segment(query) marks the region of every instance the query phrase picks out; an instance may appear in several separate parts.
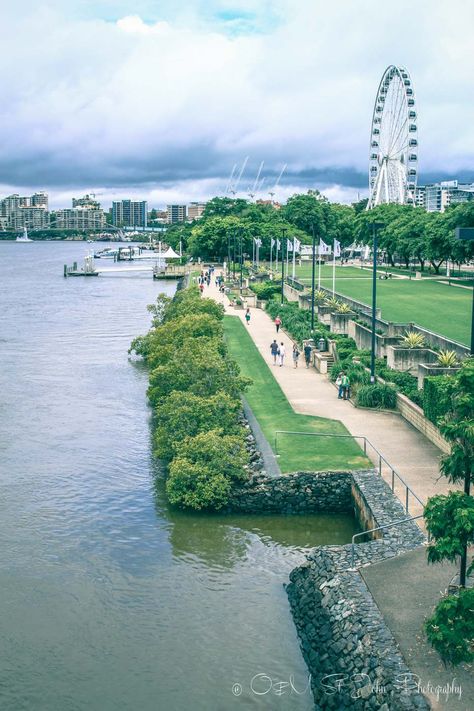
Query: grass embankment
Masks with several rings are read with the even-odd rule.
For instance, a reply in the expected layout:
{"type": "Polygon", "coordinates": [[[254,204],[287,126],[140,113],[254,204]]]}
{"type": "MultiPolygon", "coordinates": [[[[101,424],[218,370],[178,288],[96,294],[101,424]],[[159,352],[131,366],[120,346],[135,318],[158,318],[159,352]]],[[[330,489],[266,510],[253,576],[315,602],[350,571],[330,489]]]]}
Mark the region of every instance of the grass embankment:
{"type": "MultiPolygon", "coordinates": [[[[339,421],[304,415],[295,413],[267,364],[260,354],[247,331],[238,317],[226,316],[224,320],[225,339],[231,355],[239,364],[242,374],[251,378],[253,382],[246,392],[245,396],[267,439],[273,448],[276,430],[338,434],[348,434],[347,430],[339,421]]],[[[341,470],[364,468],[370,465],[355,440],[332,437],[306,437],[295,435],[278,435],[279,463],[282,473],[305,471],[341,470]]]]}
{"type": "MultiPolygon", "coordinates": [[[[461,288],[428,280],[390,279],[392,280],[377,280],[377,305],[382,311],[382,318],[396,322],[412,322],[466,345],[470,342],[470,312],[472,300],[472,294],[469,289],[461,288]]],[[[370,305],[371,301],[371,279],[353,278],[340,278],[336,276],[336,292],[370,305]]],[[[322,287],[332,289],[332,280],[326,277],[321,280],[322,287]]],[[[309,284],[307,279],[303,278],[304,283],[309,284]]]]}

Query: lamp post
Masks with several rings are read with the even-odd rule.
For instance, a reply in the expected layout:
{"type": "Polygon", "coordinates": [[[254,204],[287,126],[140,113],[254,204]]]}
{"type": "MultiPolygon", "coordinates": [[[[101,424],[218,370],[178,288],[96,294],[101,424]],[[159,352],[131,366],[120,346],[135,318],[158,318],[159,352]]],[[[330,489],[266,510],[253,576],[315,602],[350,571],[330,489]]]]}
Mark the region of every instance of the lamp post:
{"type": "Polygon", "coordinates": [[[242,233],[242,229],[239,231],[240,247],[240,294],[242,293],[243,281],[243,254],[242,233]]]}
{"type": "MultiPolygon", "coordinates": [[[[470,241],[474,240],[474,228],[468,228],[456,227],[455,232],[455,238],[464,241],[470,241]]],[[[471,323],[471,332],[470,351],[471,355],[474,355],[474,284],[473,287],[473,298],[472,302],[471,323]]]]}
{"type": "Polygon", "coordinates": [[[315,259],[316,239],[314,225],[313,223],[312,228],[312,279],[311,302],[311,328],[312,334],[314,331],[314,318],[315,296],[315,259]]]}
{"type": "Polygon", "coordinates": [[[372,223],[373,235],[373,261],[372,284],[372,322],[371,347],[370,383],[375,383],[375,361],[376,339],[376,296],[377,274],[377,260],[378,238],[378,230],[384,227],[384,223],[379,222],[372,223]]]}
{"type": "Polygon", "coordinates": [[[236,276],[235,272],[236,252],[236,234],[237,233],[233,232],[233,279],[235,282],[235,276],[236,276]]]}
{"type": "Polygon", "coordinates": [[[282,239],[281,262],[281,304],[283,304],[284,300],[284,250],[285,244],[286,228],[282,228],[282,239]]]}

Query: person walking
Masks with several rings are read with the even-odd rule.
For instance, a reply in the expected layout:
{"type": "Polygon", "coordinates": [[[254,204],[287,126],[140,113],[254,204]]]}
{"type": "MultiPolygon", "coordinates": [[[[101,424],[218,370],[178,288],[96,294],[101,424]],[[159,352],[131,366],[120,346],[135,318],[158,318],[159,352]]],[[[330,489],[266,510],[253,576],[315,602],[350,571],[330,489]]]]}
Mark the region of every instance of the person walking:
{"type": "Polygon", "coordinates": [[[285,355],[286,352],[285,347],[283,342],[282,341],[279,347],[279,363],[280,367],[282,367],[284,363],[284,359],[285,355]]]}
{"type": "Polygon", "coordinates": [[[245,318],[247,325],[248,327],[249,325],[251,316],[249,307],[247,309],[245,314],[245,318]]]}
{"type": "Polygon", "coordinates": [[[342,399],[343,396],[342,381],[343,372],[339,372],[339,373],[336,379],[335,383],[338,388],[338,399],[342,399]]]}
{"type": "Polygon", "coordinates": [[[277,316],[274,321],[276,328],[276,333],[278,334],[281,324],[281,320],[279,316],[277,316]]]}
{"type": "Polygon", "coordinates": [[[342,380],[341,385],[342,383],[343,399],[345,400],[349,399],[350,395],[350,382],[349,378],[345,372],[342,376],[342,380]]]}
{"type": "Polygon", "coordinates": [[[270,346],[271,354],[273,357],[273,364],[276,365],[277,361],[277,357],[279,354],[279,348],[278,344],[276,340],[273,340],[273,341],[270,346]]]}
{"type": "Polygon", "coordinates": [[[306,366],[306,368],[309,368],[311,359],[312,349],[312,348],[308,341],[306,341],[304,345],[304,355],[306,366]]]}
{"type": "Polygon", "coordinates": [[[204,285],[202,282],[199,287],[199,288],[202,296],[204,289],[204,285]]]}
{"type": "Polygon", "coordinates": [[[300,352],[297,344],[295,343],[294,342],[293,347],[292,354],[294,366],[294,368],[298,368],[298,363],[300,352]]]}

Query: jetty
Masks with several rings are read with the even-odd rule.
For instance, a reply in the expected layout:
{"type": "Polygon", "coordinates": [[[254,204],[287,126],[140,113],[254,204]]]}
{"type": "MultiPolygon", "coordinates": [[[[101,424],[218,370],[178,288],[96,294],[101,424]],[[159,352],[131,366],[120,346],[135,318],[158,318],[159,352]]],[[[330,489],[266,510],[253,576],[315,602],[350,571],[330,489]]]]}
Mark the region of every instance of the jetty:
{"type": "Polygon", "coordinates": [[[94,259],[94,255],[87,255],[82,266],[78,268],[78,263],[74,262],[72,266],[64,265],[64,269],[63,273],[64,277],[95,277],[101,275],[114,275],[133,272],[150,273],[153,279],[180,279],[189,274],[190,269],[189,265],[166,264],[165,253],[162,255],[157,254],[154,264],[148,259],[147,263],[137,264],[131,264],[131,260],[125,260],[129,263],[125,266],[121,265],[107,267],[97,266],[94,259]]]}

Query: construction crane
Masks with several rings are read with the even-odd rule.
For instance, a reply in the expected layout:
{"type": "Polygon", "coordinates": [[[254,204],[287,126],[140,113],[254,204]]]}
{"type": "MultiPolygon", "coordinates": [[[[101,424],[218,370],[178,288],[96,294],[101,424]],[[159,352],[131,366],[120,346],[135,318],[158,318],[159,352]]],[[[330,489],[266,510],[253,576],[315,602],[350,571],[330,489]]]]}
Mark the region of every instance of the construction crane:
{"type": "Polygon", "coordinates": [[[235,163],[234,163],[227,185],[225,192],[225,194],[227,194],[232,191],[231,190],[233,185],[233,180],[235,172],[237,168],[237,164],[235,163]]]}
{"type": "Polygon", "coordinates": [[[279,184],[283,174],[287,167],[287,164],[284,164],[283,168],[282,168],[274,185],[268,194],[270,195],[272,202],[274,197],[276,193],[276,188],[277,188],[279,184]]]}
{"type": "MultiPolygon", "coordinates": [[[[235,196],[237,192],[238,186],[250,156],[246,156],[243,162],[242,166],[238,175],[234,183],[232,185],[232,178],[235,171],[233,170],[231,174],[231,179],[229,182],[229,188],[228,192],[235,196]]],[[[235,164],[234,168],[237,169],[237,164],[235,164]]]]}
{"type": "Polygon", "coordinates": [[[259,185],[260,177],[264,165],[264,161],[262,161],[259,167],[256,178],[254,182],[253,186],[248,188],[248,194],[251,199],[253,199],[254,198],[257,191],[259,185]]]}

